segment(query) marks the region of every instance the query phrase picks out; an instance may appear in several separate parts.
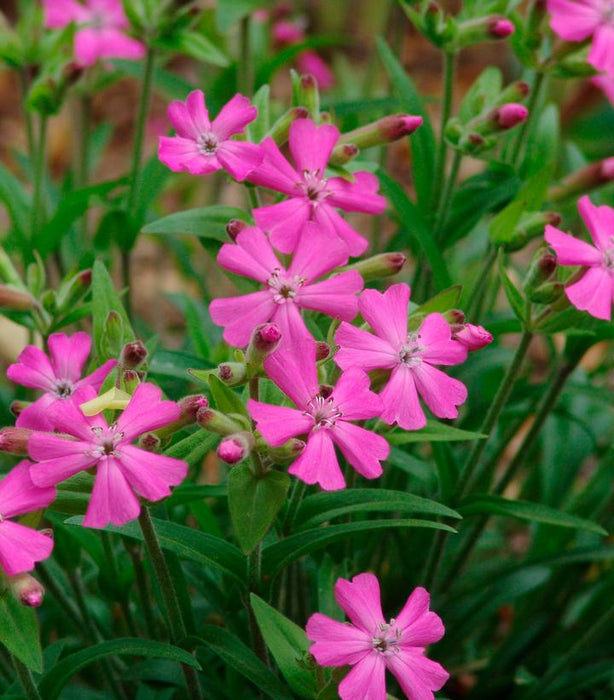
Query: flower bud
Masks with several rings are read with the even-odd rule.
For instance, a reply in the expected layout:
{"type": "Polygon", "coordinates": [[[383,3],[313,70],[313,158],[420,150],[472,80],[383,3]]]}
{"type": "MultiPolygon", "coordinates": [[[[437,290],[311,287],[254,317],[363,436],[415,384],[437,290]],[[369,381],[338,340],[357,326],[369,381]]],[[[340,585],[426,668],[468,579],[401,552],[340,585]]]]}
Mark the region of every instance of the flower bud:
{"type": "Polygon", "coordinates": [[[133,369],[142,364],[148,355],[148,351],[142,341],[137,340],[126,343],[122,349],[120,361],[122,366],[127,369],[133,369]]]}
{"type": "Polygon", "coordinates": [[[22,605],[29,607],[40,607],[44,598],[45,590],[41,583],[28,573],[24,573],[11,577],[7,577],[7,585],[15,597],[20,601],[22,605]]]}
{"type": "Polygon", "coordinates": [[[458,49],[486,41],[499,40],[504,39],[511,35],[515,30],[514,24],[504,17],[497,15],[493,15],[465,21],[459,24],[456,45],[458,49]]]}
{"type": "Polygon", "coordinates": [[[462,329],[454,333],[453,334],[453,338],[462,344],[470,351],[479,350],[492,342],[493,336],[485,329],[481,326],[476,326],[472,324],[465,324],[462,329]]]}
{"type": "Polygon", "coordinates": [[[238,420],[209,407],[203,407],[198,410],[196,417],[197,422],[201,427],[210,432],[216,433],[224,436],[243,431],[246,426],[241,424],[238,420]]]}
{"type": "Polygon", "coordinates": [[[329,358],[331,353],[331,349],[329,344],[323,341],[316,341],[316,362],[321,362],[329,358]]]}
{"type": "Polygon", "coordinates": [[[122,372],[122,387],[124,391],[131,395],[135,392],[140,382],[139,374],[133,369],[129,369],[122,372]]]}
{"type": "Polygon", "coordinates": [[[545,248],[541,248],[535,254],[531,262],[523,283],[523,289],[528,295],[537,287],[550,279],[555,271],[557,266],[557,261],[556,256],[548,252],[545,248]]]}
{"type": "Polygon", "coordinates": [[[563,295],[565,286],[562,282],[554,281],[547,281],[534,289],[527,293],[527,298],[533,303],[546,305],[554,303],[563,295]]]}
{"type": "Polygon", "coordinates": [[[23,291],[4,285],[0,285],[0,308],[4,308],[21,311],[27,310],[33,306],[35,302],[34,298],[27,291],[23,291]]]}
{"type": "Polygon", "coordinates": [[[424,119],[420,116],[414,116],[407,114],[399,114],[385,117],[377,121],[341,135],[339,143],[353,144],[362,150],[375,146],[393,142],[413,133],[422,125],[424,119]]]}
{"type": "Polygon", "coordinates": [[[160,450],[162,443],[162,438],[151,431],[140,436],[138,442],[138,446],[142,449],[149,452],[157,452],[160,450]]]}
{"type": "Polygon", "coordinates": [[[209,402],[207,398],[204,394],[198,394],[194,395],[189,395],[184,397],[177,402],[181,410],[181,416],[180,420],[187,421],[185,424],[191,424],[196,422],[197,413],[202,408],[206,408],[209,406],[209,402]]]}
{"type": "Polygon", "coordinates": [[[518,103],[507,103],[498,108],[495,112],[495,120],[502,129],[510,129],[526,121],[529,113],[528,110],[525,106],[518,103]]]}
{"type": "Polygon", "coordinates": [[[68,311],[85,295],[90,288],[92,280],[92,269],[87,269],[80,272],[64,282],[60,287],[57,294],[57,306],[60,311],[68,311]]]}
{"type": "Polygon", "coordinates": [[[277,325],[273,323],[265,323],[257,326],[254,330],[245,356],[249,375],[253,376],[260,370],[263,360],[277,349],[281,341],[281,333],[277,325]]]}
{"type": "Polygon", "coordinates": [[[458,331],[464,326],[465,322],[465,316],[464,312],[458,309],[452,309],[443,314],[446,320],[453,328],[454,333],[454,327],[458,327],[458,331]]]}
{"type": "Polygon", "coordinates": [[[218,378],[225,384],[229,386],[235,386],[244,383],[247,378],[247,368],[245,363],[237,362],[227,362],[219,365],[216,373],[218,378]]]}
{"type": "Polygon", "coordinates": [[[248,224],[242,220],[236,219],[231,219],[226,226],[226,230],[227,234],[232,241],[235,242],[240,232],[247,228],[248,224]]]}
{"type": "Polygon", "coordinates": [[[251,433],[243,431],[238,433],[227,436],[221,441],[217,449],[217,455],[221,460],[230,465],[234,465],[240,463],[249,455],[254,444],[254,439],[251,433]]]}
{"type": "Polygon", "coordinates": [[[548,192],[548,200],[552,202],[557,202],[577,195],[586,193],[601,186],[609,183],[614,180],[614,156],[604,160],[593,163],[570,174],[557,185],[550,188],[548,192]]]}
{"type": "Polygon", "coordinates": [[[274,462],[279,463],[283,463],[297,458],[304,451],[306,444],[304,441],[297,438],[292,438],[279,447],[273,447],[269,448],[269,455],[274,462]]]}
{"type": "Polygon", "coordinates": [[[376,255],[369,258],[357,261],[340,269],[340,271],[355,270],[359,272],[365,281],[379,279],[395,275],[401,270],[406,261],[406,257],[403,253],[397,252],[390,252],[376,255]]]}
{"type": "Polygon", "coordinates": [[[30,436],[34,431],[29,429],[17,427],[5,427],[0,430],[0,451],[16,455],[23,456],[28,456],[28,440],[30,436]]]}
{"type": "Polygon", "coordinates": [[[298,86],[298,103],[307,109],[310,117],[317,122],[320,115],[320,100],[317,80],[313,74],[300,75],[298,86]]]}
{"type": "Polygon", "coordinates": [[[21,414],[24,409],[31,405],[31,402],[19,400],[15,400],[10,404],[9,409],[12,414],[17,417],[21,414]]]}
{"type": "Polygon", "coordinates": [[[340,143],[333,150],[329,162],[330,165],[338,165],[336,166],[344,165],[356,157],[360,153],[360,149],[355,144],[349,143],[340,143]]]}
{"type": "Polygon", "coordinates": [[[272,126],[266,136],[272,138],[279,147],[287,141],[291,124],[298,119],[303,118],[307,118],[309,115],[309,111],[304,107],[294,107],[283,114],[272,126]]]}
{"type": "Polygon", "coordinates": [[[523,214],[519,223],[513,232],[509,240],[505,242],[504,249],[509,252],[514,252],[524,247],[528,241],[539,236],[543,235],[544,229],[546,225],[559,226],[561,219],[559,214],[555,212],[531,212],[523,214]]]}
{"type": "Polygon", "coordinates": [[[503,39],[514,33],[515,27],[511,21],[505,18],[492,18],[488,29],[490,36],[494,39],[503,39]]]}
{"type": "Polygon", "coordinates": [[[530,85],[524,81],[517,81],[504,88],[497,98],[495,104],[498,105],[503,105],[507,103],[514,103],[521,102],[528,97],[531,91],[530,85]]]}

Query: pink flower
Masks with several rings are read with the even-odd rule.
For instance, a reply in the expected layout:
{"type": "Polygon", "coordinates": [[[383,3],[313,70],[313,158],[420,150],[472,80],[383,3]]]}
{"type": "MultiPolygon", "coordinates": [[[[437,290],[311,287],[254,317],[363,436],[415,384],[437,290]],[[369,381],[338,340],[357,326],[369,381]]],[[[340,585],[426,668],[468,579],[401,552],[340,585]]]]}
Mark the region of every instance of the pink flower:
{"type": "Polygon", "coordinates": [[[552,14],[551,27],[556,34],[566,41],[583,41],[592,37],[592,44],[588,60],[596,69],[610,73],[614,73],[614,17],[612,0],[548,0],[548,11],[552,14]]]}
{"type": "Polygon", "coordinates": [[[381,214],[385,207],[385,199],[376,193],[379,185],[376,175],[362,171],[354,173],[354,182],[340,177],[327,178],[325,173],[329,158],[339,138],[339,130],[333,125],[316,126],[310,119],[298,119],[291,124],[289,135],[289,148],[296,167],[288,162],[272,139],[268,138],[261,143],[266,155],[261,165],[248,178],[256,184],[284,193],[291,198],[277,204],[258,208],[253,211],[258,227],[270,233],[273,246],[285,253],[291,253],[295,248],[304,225],[309,220],[314,220],[331,239],[340,238],[346,245],[350,255],[355,256],[362,254],[367,246],[367,241],[361,236],[337,213],[335,206],[346,211],[381,214]]]}
{"type": "Polygon", "coordinates": [[[408,309],[410,290],[407,284],[394,284],[384,294],[374,290],[365,290],[359,299],[360,313],[376,335],[343,322],[337,332],[335,339],[340,348],[334,359],[343,370],[358,366],[367,371],[378,369],[392,369],[391,377],[380,395],[385,406],[380,419],[390,424],[395,422],[404,429],[420,429],[426,424],[426,418],[419,401],[419,395],[435,415],[441,418],[456,418],[458,414],[457,406],[466,400],[467,390],[461,382],[444,374],[432,365],[453,365],[463,362],[467,356],[467,348],[452,339],[450,326],[441,314],[433,313],[426,316],[417,332],[408,333],[408,309]]]}
{"type": "Polygon", "coordinates": [[[98,59],[116,59],[140,60],[145,54],[145,48],[142,43],[126,35],[125,31],[129,25],[120,0],[88,0],[83,4],[74,0],[42,0],[45,16],[45,26],[50,29],[63,28],[72,22],[76,23],[79,28],[75,34],[75,56],[78,63],[85,67],[94,65],[98,59]]]}
{"type": "Polygon", "coordinates": [[[473,351],[481,349],[492,342],[493,338],[492,334],[482,327],[467,323],[459,330],[453,333],[453,338],[466,347],[468,351],[473,351]]]}
{"type": "Polygon", "coordinates": [[[264,285],[266,289],[243,296],[214,300],[209,307],[213,322],[225,327],[224,338],[232,346],[245,347],[255,326],[270,321],[276,323],[282,335],[282,342],[309,335],[300,313],[301,308],[319,311],[335,318],[352,320],[358,312],[357,294],[363,287],[363,279],[357,271],[347,271],[320,282],[313,281],[347,261],[347,248],[337,239],[330,240],[315,224],[308,222],[306,231],[301,237],[291,264],[286,270],[275,254],[267,236],[257,228],[247,228],[238,235],[236,244],[223,244],[218,257],[218,263],[227,270],[256,280],[264,285]]]}
{"type": "Polygon", "coordinates": [[[297,408],[271,405],[252,400],[248,401],[248,410],[263,438],[273,447],[279,447],[296,435],[308,435],[305,449],[289,468],[289,472],[308,484],[318,483],[325,491],[345,488],[345,481],[334,450],[336,444],[348,462],[366,479],[378,478],[382,472],[380,461],[386,459],[389,453],[388,442],[380,436],[350,422],[377,417],[381,410],[381,402],[378,396],[369,390],[369,377],[356,367],[343,373],[334,388],[319,386],[315,359],[316,347],[311,339],[290,349],[282,348],[264,360],[264,367],[270,379],[292,399],[297,408]]]}
{"type": "Polygon", "coordinates": [[[332,71],[321,57],[314,50],[307,50],[300,53],[297,59],[297,64],[300,72],[304,74],[311,74],[316,80],[320,89],[324,91],[332,89],[335,82],[335,77],[332,71]]]}
{"type": "Polygon", "coordinates": [[[193,175],[205,175],[225,168],[235,180],[243,181],[250,172],[261,164],[263,157],[261,146],[247,142],[232,140],[231,136],[242,133],[247,125],[257,117],[257,108],[249,104],[249,99],[237,93],[223,108],[211,123],[206,106],[204,93],[200,90],[195,90],[188,95],[185,102],[173,101],[168,108],[168,117],[176,131],[177,135],[173,137],[162,136],[159,140],[159,159],[174,172],[186,171],[193,175]]]}
{"type": "Polygon", "coordinates": [[[591,78],[591,82],[601,90],[612,105],[614,105],[614,74],[601,74],[603,75],[598,75],[591,78]]]}
{"type": "Polygon", "coordinates": [[[82,371],[91,349],[91,338],[86,332],[77,332],[71,336],[61,333],[51,334],[48,339],[49,357],[41,350],[31,344],[20,353],[17,363],[10,365],[7,371],[7,377],[14,382],[30,388],[39,389],[45,392],[41,397],[21,411],[15,424],[19,427],[47,431],[53,430],[55,426],[51,422],[52,409],[59,403],[71,398],[76,391],[86,386],[91,386],[97,391],[116,364],[116,360],[110,360],[90,374],[81,378],[82,371]]]}
{"type": "Polygon", "coordinates": [[[30,474],[31,463],[25,460],[14,467],[0,482],[0,568],[10,576],[14,576],[32,570],[37,562],[49,557],[53,548],[53,539],[43,534],[8,519],[44,508],[51,504],[57,492],[53,487],[40,488],[33,483],[30,474]]]}
{"type": "Polygon", "coordinates": [[[558,264],[565,266],[581,266],[587,268],[580,279],[564,289],[569,300],[576,308],[586,311],[594,317],[605,320],[611,320],[611,308],[614,297],[614,209],[609,206],[594,206],[587,195],[578,201],[578,208],[591,235],[594,245],[590,244],[565,233],[550,225],[546,226],[545,239],[557,255],[558,264]]]}
{"type": "Polygon", "coordinates": [[[425,647],[441,639],[446,631],[438,614],[429,610],[430,594],[422,587],[415,588],[398,616],[386,622],[381,609],[379,581],[373,574],[365,573],[354,577],[351,581],[339,578],[335,585],[335,598],[350,619],[350,623],[342,623],[320,613],[313,614],[307,622],[306,630],[308,638],[315,643],[309,649],[320,666],[353,666],[339,685],[338,692],[342,700],[355,700],[362,698],[373,700],[386,700],[385,669],[392,672],[409,700],[433,700],[433,691],[440,690],[450,676],[441,665],[425,657],[425,647]]]}
{"type": "MultiPolygon", "coordinates": [[[[119,526],[138,517],[141,507],[136,493],[149,501],[157,501],[170,495],[170,486],[178,485],[185,478],[188,466],[183,461],[139,449],[130,443],[139,435],[162,427],[179,419],[182,411],[176,403],[161,400],[161,390],[148,382],[138,386],[130,402],[117,421],[109,426],[101,414],[91,417],[84,416],[79,407],[70,402],[62,402],[54,408],[54,422],[57,430],[67,435],[36,433],[31,436],[28,445],[30,456],[39,463],[31,468],[32,479],[37,486],[45,487],[61,482],[81,471],[96,467],[96,477],[91,498],[83,524],[90,527],[104,528],[109,522],[119,526]]],[[[85,401],[94,396],[94,390],[87,389],[80,392],[85,401]]]]}

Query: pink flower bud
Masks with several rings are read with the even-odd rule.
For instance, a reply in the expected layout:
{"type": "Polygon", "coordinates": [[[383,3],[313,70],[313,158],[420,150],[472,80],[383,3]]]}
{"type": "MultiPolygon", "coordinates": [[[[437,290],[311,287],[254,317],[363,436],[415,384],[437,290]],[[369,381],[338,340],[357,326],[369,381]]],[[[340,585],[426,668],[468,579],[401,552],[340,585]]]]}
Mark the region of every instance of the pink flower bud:
{"type": "Polygon", "coordinates": [[[161,438],[153,432],[149,432],[141,436],[138,441],[138,445],[140,448],[149,452],[158,452],[161,446],[162,442],[161,438]]]}
{"type": "Polygon", "coordinates": [[[9,409],[12,414],[17,417],[22,413],[22,411],[30,405],[30,402],[18,400],[15,400],[10,404],[9,409]]]}
{"type": "Polygon", "coordinates": [[[406,114],[397,114],[388,116],[359,128],[343,134],[340,138],[340,143],[350,143],[362,149],[393,142],[414,133],[423,123],[423,117],[406,114]]]}
{"type": "Polygon", "coordinates": [[[208,407],[209,403],[207,397],[201,394],[196,395],[191,395],[184,397],[177,402],[181,410],[181,415],[182,419],[190,419],[190,422],[195,422],[198,410],[204,407],[208,407]]]}
{"type": "Polygon", "coordinates": [[[501,127],[505,129],[510,129],[526,121],[529,113],[526,107],[518,103],[509,103],[502,106],[496,110],[496,120],[501,127]]]}
{"type": "Polygon", "coordinates": [[[329,161],[330,165],[343,165],[355,158],[360,153],[360,149],[355,144],[349,143],[342,143],[334,148],[329,161]]]}
{"type": "Polygon", "coordinates": [[[275,351],[281,341],[281,333],[277,325],[273,323],[266,323],[258,325],[254,330],[249,345],[246,352],[246,362],[252,373],[260,367],[264,359],[275,351]]]}
{"type": "Polygon", "coordinates": [[[249,225],[242,220],[236,219],[231,219],[226,226],[226,231],[230,239],[234,242],[241,231],[242,231],[249,225]]]}
{"type": "Polygon", "coordinates": [[[492,37],[498,39],[503,39],[514,33],[515,27],[511,21],[505,18],[495,18],[489,26],[489,32],[492,37]]]}
{"type": "Polygon", "coordinates": [[[217,454],[220,459],[230,465],[238,464],[248,456],[253,446],[253,436],[249,433],[245,432],[241,432],[236,434],[228,436],[221,441],[217,450],[217,454]]]}
{"type": "Polygon", "coordinates": [[[21,291],[5,285],[0,285],[0,308],[5,308],[24,311],[32,307],[34,303],[33,297],[27,292],[21,291]]]}
{"type": "Polygon", "coordinates": [[[41,583],[28,573],[24,573],[7,579],[7,584],[9,588],[22,605],[30,607],[40,607],[44,598],[45,590],[41,583]]]}
{"type": "Polygon", "coordinates": [[[331,353],[331,349],[329,344],[323,341],[316,341],[316,361],[320,362],[329,358],[331,353]]]}
{"type": "Polygon", "coordinates": [[[480,326],[476,326],[471,324],[466,324],[461,330],[454,334],[455,339],[466,347],[470,351],[474,351],[482,348],[491,343],[493,339],[492,335],[487,330],[480,326]]]}
{"type": "Polygon", "coordinates": [[[125,344],[121,352],[121,363],[125,369],[133,369],[139,366],[146,359],[148,352],[144,344],[139,339],[125,344]]]}
{"type": "Polygon", "coordinates": [[[0,450],[12,454],[22,456],[27,456],[28,452],[28,440],[30,436],[34,431],[29,429],[16,427],[7,427],[0,430],[0,450]]]}

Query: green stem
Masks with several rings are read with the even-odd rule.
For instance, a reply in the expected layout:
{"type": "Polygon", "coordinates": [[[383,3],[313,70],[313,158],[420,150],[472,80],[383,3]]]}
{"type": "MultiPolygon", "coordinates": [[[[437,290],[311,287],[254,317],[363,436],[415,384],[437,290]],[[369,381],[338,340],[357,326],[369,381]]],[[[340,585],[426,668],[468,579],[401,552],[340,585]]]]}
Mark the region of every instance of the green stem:
{"type": "Polygon", "coordinates": [[[36,161],[34,167],[34,177],[31,216],[31,241],[34,240],[38,229],[44,220],[42,189],[43,183],[43,175],[46,159],[46,151],[47,121],[45,117],[40,118],[38,140],[36,155],[36,161]]]}
{"type": "MultiPolygon", "coordinates": [[[[253,648],[257,656],[267,665],[270,665],[266,644],[261,632],[254,612],[251,604],[248,600],[247,606],[250,634],[253,648]]],[[[262,540],[251,553],[249,557],[249,573],[250,591],[259,594],[262,577],[262,540]]]]}
{"type": "Polygon", "coordinates": [[[254,88],[254,81],[253,62],[251,56],[251,18],[249,14],[241,20],[240,31],[240,49],[239,72],[239,84],[244,95],[251,96],[254,88]]]}
{"type": "Polygon", "coordinates": [[[460,151],[455,151],[450,172],[445,184],[437,214],[434,229],[434,234],[436,238],[440,237],[442,231],[446,224],[449,209],[456,184],[463,156],[460,151]]]}
{"type": "Polygon", "coordinates": [[[536,76],[527,107],[528,111],[527,118],[520,128],[511,154],[510,162],[514,167],[518,167],[525,141],[530,129],[542,90],[545,83],[546,74],[540,71],[536,76]]]}
{"type": "Polygon", "coordinates": [[[122,284],[123,287],[126,291],[124,298],[124,305],[129,319],[132,319],[132,309],[131,286],[131,251],[122,251],[121,256],[122,284]]]}
{"type": "Polygon", "coordinates": [[[478,321],[477,317],[475,313],[488,281],[490,277],[490,271],[497,258],[498,252],[498,247],[492,244],[479,273],[476,282],[473,287],[465,306],[465,312],[468,319],[478,321]]]}
{"type": "Polygon", "coordinates": [[[24,689],[28,700],[42,700],[42,699],[30,670],[20,661],[16,657],[12,656],[12,661],[20,681],[24,689]]]}
{"type": "Polygon", "coordinates": [[[262,205],[259,193],[256,186],[248,185],[246,186],[248,197],[249,205],[252,210],[258,208],[262,205]]]}
{"type": "Polygon", "coordinates": [[[31,164],[36,150],[35,144],[34,129],[31,114],[26,105],[26,100],[29,89],[29,81],[25,69],[21,68],[18,72],[18,77],[20,86],[22,101],[22,106],[26,128],[26,132],[28,147],[28,153],[31,164]]]}
{"type": "Polygon", "coordinates": [[[445,173],[447,146],[445,136],[445,129],[451,114],[452,108],[454,84],[456,60],[456,52],[444,52],[443,81],[443,99],[438,148],[436,156],[434,188],[431,202],[434,210],[439,211],[442,196],[443,184],[445,173]]]}

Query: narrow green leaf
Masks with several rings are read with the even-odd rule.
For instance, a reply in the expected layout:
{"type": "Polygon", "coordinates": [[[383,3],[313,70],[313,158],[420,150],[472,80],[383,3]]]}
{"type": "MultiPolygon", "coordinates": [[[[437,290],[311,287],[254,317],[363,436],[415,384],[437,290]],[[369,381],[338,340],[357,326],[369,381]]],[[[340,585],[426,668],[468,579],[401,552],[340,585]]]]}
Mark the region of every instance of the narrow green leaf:
{"type": "Polygon", "coordinates": [[[122,303],[114,287],[113,283],[105,266],[101,260],[96,260],[93,265],[92,276],[92,308],[94,341],[98,357],[101,359],[105,357],[105,345],[104,340],[106,320],[110,310],[118,313],[122,322],[122,343],[129,342],[135,338],[129,319],[122,303]]]}
{"type": "Polygon", "coordinates": [[[0,643],[21,662],[30,669],[36,672],[42,672],[42,654],[37,619],[34,609],[22,605],[9,590],[5,589],[0,596],[0,643]]]}
{"type": "Polygon", "coordinates": [[[483,434],[464,430],[433,420],[428,420],[426,426],[420,430],[412,431],[392,431],[386,434],[386,438],[392,445],[399,445],[420,442],[437,442],[460,441],[466,441],[486,438],[487,436],[483,434]]]}
{"type": "Polygon", "coordinates": [[[500,251],[498,264],[500,277],[506,296],[515,315],[523,324],[526,322],[526,313],[525,302],[521,294],[509,278],[505,270],[503,262],[504,256],[502,251],[500,251]]]}
{"type": "Polygon", "coordinates": [[[214,374],[209,374],[209,384],[214,402],[217,409],[225,414],[232,413],[242,415],[249,417],[246,406],[240,398],[235,392],[220,381],[214,374]]]}
{"type": "Polygon", "coordinates": [[[174,52],[179,52],[191,57],[200,62],[207,63],[220,67],[225,67],[229,65],[229,58],[214,44],[202,34],[194,31],[185,30],[155,42],[161,48],[174,52]]]}
{"type": "Polygon", "coordinates": [[[180,234],[193,235],[202,238],[208,238],[223,242],[230,242],[226,230],[226,225],[231,219],[236,218],[247,221],[249,216],[244,210],[234,207],[219,205],[213,205],[208,207],[197,208],[174,213],[152,222],[143,227],[142,232],[150,234],[176,235],[180,234]]]}
{"type": "Polygon", "coordinates": [[[462,293],[462,285],[457,284],[440,292],[430,299],[416,308],[411,314],[443,313],[457,307],[462,293]]]}

